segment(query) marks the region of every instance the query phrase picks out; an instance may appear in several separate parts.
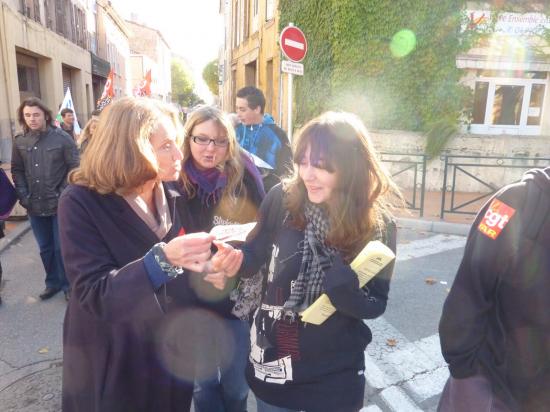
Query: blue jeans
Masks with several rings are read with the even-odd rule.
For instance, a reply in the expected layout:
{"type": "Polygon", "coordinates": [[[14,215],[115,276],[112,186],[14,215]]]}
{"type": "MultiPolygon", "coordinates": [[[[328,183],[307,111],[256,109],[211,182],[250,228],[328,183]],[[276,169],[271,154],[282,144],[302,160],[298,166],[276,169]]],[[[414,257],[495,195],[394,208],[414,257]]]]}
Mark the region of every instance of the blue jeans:
{"type": "Polygon", "coordinates": [[[291,409],[284,408],[269,404],[263,401],[257,397],[256,399],[257,401],[257,412],[299,412],[299,411],[291,409]]]}
{"type": "Polygon", "coordinates": [[[217,333],[212,337],[216,353],[207,353],[209,345],[204,345],[205,351],[199,353],[197,362],[209,362],[213,358],[220,359],[227,358],[228,339],[228,333],[232,335],[235,343],[233,353],[229,356],[231,360],[227,362],[219,362],[214,376],[201,380],[196,380],[193,395],[195,412],[242,412],[247,410],[247,400],[249,389],[245,376],[245,370],[250,347],[250,328],[248,322],[235,319],[223,319],[222,321],[227,333],[217,333]],[[227,363],[221,366],[220,363],[227,363]]]}
{"type": "Polygon", "coordinates": [[[30,222],[34,235],[39,247],[41,259],[46,273],[46,277],[45,281],[46,287],[61,289],[65,291],[69,288],[65,273],[60,247],[59,231],[57,215],[53,216],[29,216],[30,222]]]}

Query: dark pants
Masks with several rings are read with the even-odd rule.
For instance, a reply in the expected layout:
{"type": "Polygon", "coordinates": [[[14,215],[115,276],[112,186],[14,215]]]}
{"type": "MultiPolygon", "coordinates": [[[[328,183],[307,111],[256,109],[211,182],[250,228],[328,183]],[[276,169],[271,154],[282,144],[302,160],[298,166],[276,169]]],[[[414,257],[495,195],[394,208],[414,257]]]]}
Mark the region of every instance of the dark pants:
{"type": "Polygon", "coordinates": [[[476,375],[474,376],[462,379],[449,378],[443,390],[438,407],[438,412],[472,412],[476,411],[491,412],[512,412],[498,397],[497,399],[492,390],[490,381],[484,375],[476,375]]]}
{"type": "Polygon", "coordinates": [[[61,255],[57,215],[53,216],[29,216],[31,226],[40,250],[40,254],[44,268],[46,272],[46,277],[45,281],[46,287],[61,289],[65,291],[69,288],[68,283],[66,279],[64,267],[61,255]]]}
{"type": "Polygon", "coordinates": [[[247,410],[247,398],[249,389],[245,376],[245,370],[250,349],[250,329],[247,321],[235,319],[219,319],[224,331],[216,330],[213,334],[212,341],[197,349],[197,360],[199,367],[213,372],[209,377],[195,380],[194,392],[193,397],[196,412],[242,412],[247,410]],[[228,339],[234,342],[233,349],[228,357],[228,339]],[[213,364],[212,358],[227,359],[213,364]]]}

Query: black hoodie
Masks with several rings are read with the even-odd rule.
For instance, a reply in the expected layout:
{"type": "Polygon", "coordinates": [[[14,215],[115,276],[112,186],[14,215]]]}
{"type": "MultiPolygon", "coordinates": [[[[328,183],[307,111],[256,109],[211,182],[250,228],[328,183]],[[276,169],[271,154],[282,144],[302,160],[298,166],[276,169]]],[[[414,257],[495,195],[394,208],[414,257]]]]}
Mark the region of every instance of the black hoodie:
{"type": "Polygon", "coordinates": [[[521,182],[504,187],[481,209],[471,229],[463,258],[453,285],[445,303],[439,328],[443,356],[447,360],[452,377],[460,379],[483,373],[490,379],[495,393],[514,411],[537,411],[548,410],[550,403],[550,168],[528,171],[521,182]],[[537,220],[535,231],[528,227],[537,220]],[[535,201],[529,200],[531,196],[537,196],[535,201]]]}

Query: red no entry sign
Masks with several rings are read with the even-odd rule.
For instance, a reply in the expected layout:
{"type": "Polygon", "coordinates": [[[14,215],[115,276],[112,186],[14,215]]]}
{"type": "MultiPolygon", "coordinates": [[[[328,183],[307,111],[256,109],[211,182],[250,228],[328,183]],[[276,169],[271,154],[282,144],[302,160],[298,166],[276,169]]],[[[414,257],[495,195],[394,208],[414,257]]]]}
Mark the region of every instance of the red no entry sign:
{"type": "Polygon", "coordinates": [[[280,46],[283,53],[286,57],[292,61],[296,62],[300,62],[305,56],[307,52],[307,41],[303,32],[298,28],[294,26],[286,26],[282,31],[280,37],[280,46]]]}

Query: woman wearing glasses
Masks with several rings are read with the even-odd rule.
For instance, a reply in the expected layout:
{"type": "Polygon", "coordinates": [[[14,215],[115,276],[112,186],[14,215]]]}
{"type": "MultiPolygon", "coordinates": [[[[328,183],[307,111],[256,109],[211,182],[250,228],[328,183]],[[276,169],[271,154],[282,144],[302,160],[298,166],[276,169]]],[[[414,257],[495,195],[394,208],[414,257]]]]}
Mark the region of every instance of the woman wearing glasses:
{"type": "MultiPolygon", "coordinates": [[[[178,203],[183,226],[187,232],[209,232],[213,226],[254,222],[258,208],[265,194],[261,177],[256,167],[238,145],[232,125],[223,113],[214,107],[202,106],[191,113],[184,127],[185,137],[183,148],[183,166],[181,181],[183,195],[178,203]]],[[[246,411],[247,394],[249,389],[245,379],[244,372],[249,349],[249,330],[248,315],[255,309],[261,293],[261,273],[236,285],[234,281],[225,283],[225,276],[219,280],[213,275],[196,274],[190,281],[203,310],[197,316],[196,346],[197,350],[195,357],[197,365],[194,395],[195,411],[201,412],[246,411]]]]}

